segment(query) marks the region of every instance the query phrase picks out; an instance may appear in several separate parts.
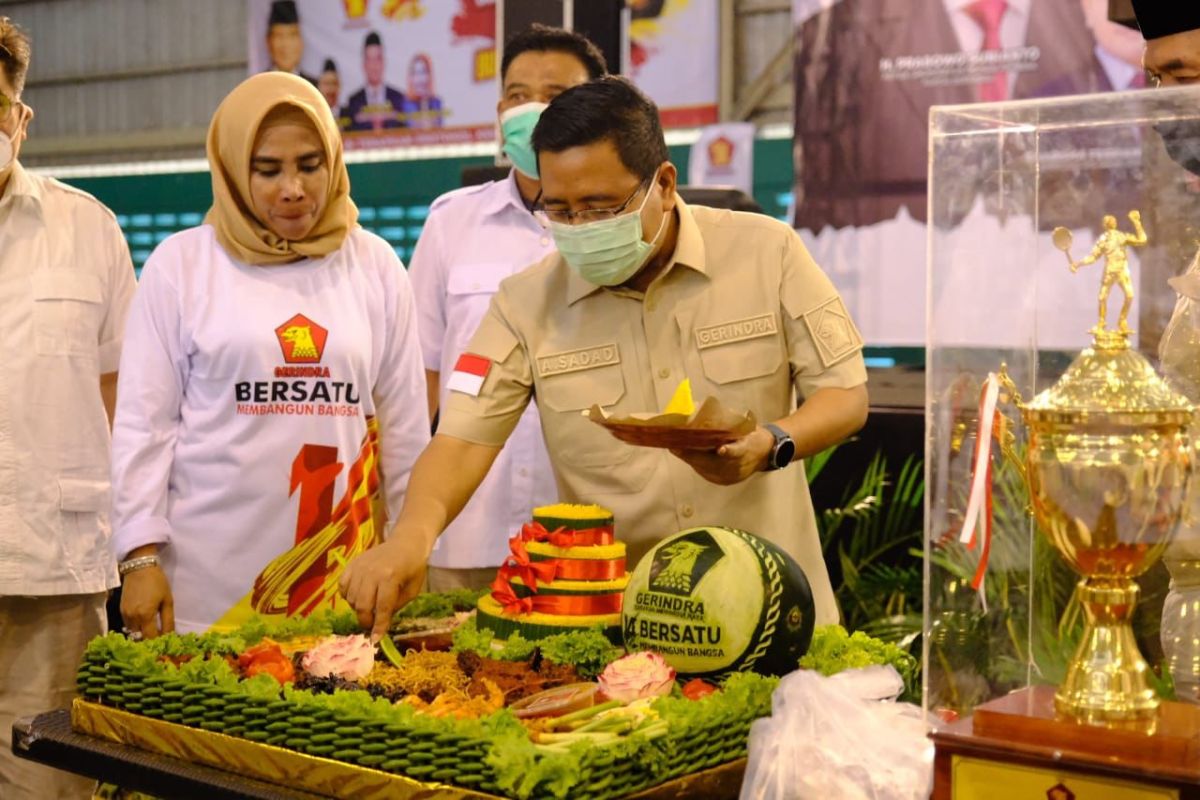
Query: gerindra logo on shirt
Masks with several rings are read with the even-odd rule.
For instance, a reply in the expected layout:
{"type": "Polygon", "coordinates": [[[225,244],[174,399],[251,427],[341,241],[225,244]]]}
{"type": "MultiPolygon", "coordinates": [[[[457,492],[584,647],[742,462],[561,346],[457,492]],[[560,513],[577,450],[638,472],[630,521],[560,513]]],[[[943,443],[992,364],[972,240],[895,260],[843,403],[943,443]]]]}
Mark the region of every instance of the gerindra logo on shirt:
{"type": "Polygon", "coordinates": [[[328,330],[302,314],[297,313],[274,330],[285,364],[276,366],[270,380],[237,380],[233,386],[237,413],[244,415],[290,415],[356,417],[361,415],[360,395],[353,381],[336,377],[333,373],[339,361],[336,350],[330,354],[335,368],[322,363],[329,334],[328,330]]]}
{"type": "Polygon", "coordinates": [[[328,336],[329,331],[301,314],[297,314],[274,330],[279,341],[285,362],[289,364],[313,364],[320,363],[328,336]]]}

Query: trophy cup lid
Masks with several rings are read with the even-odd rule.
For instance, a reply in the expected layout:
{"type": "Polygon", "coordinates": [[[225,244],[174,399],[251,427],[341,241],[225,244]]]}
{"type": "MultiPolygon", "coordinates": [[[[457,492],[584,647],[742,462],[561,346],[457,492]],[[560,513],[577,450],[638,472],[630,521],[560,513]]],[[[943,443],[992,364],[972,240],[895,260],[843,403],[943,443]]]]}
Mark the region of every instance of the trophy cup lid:
{"type": "Polygon", "coordinates": [[[1185,397],[1171,389],[1142,354],[1129,348],[1127,344],[1120,348],[1094,346],[1083,350],[1054,385],[1040,393],[1024,407],[1027,419],[1066,422],[1079,422],[1100,417],[1119,423],[1124,419],[1133,424],[1189,424],[1194,408],[1185,397]]]}

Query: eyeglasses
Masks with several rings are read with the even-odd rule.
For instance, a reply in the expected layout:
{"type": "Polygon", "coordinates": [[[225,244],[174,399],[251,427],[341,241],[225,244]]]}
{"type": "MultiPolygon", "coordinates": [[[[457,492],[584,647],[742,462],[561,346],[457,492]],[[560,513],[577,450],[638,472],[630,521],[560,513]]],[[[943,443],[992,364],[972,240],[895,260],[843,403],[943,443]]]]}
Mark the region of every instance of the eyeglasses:
{"type": "Polygon", "coordinates": [[[544,223],[552,222],[563,224],[588,223],[609,220],[620,216],[640,193],[648,187],[654,178],[641,182],[628,197],[619,206],[608,208],[590,208],[572,212],[564,209],[547,209],[541,202],[541,194],[534,200],[533,211],[534,215],[544,223]]]}

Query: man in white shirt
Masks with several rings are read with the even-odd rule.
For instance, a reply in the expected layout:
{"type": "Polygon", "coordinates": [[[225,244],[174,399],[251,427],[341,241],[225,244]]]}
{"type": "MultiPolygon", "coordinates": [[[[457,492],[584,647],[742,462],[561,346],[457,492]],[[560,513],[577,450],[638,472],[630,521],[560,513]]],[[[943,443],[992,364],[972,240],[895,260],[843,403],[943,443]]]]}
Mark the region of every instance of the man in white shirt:
{"type": "Polygon", "coordinates": [[[68,705],[74,693],[76,668],[88,640],[105,632],[105,593],[119,584],[116,566],[108,546],[109,435],[124,322],[134,288],[134,273],[125,241],[112,213],[91,196],[53,180],[27,173],[15,159],[34,113],[20,99],[30,56],[30,40],[7,18],[0,18],[0,326],[5,342],[5,367],[0,372],[0,797],[10,800],[88,795],[88,780],[17,759],[10,748],[13,719],[68,705]]]}
{"type": "MultiPolygon", "coordinates": [[[[420,336],[426,368],[431,418],[453,387],[449,378],[502,280],[552,253],[553,241],[530,211],[541,190],[529,137],[542,108],[563,90],[607,73],[604,57],[592,43],[577,33],[536,25],[506,42],[501,66],[502,95],[497,108],[505,138],[504,149],[516,166],[504,180],[452,191],[435,200],[410,264],[410,275],[417,300],[420,336]]],[[[516,534],[534,506],[555,502],[557,495],[535,405],[531,403],[479,490],[439,540],[430,560],[428,583],[433,592],[462,587],[483,588],[490,583],[509,550],[507,539],[516,534]]]]}

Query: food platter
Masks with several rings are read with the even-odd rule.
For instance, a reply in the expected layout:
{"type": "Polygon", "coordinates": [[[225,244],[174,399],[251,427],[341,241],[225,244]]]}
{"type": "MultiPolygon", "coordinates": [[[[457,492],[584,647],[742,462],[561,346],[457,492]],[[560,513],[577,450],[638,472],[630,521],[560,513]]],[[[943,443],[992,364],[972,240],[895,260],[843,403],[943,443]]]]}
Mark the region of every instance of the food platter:
{"type": "Polygon", "coordinates": [[[734,797],[741,774],[737,766],[720,771],[721,791],[696,776],[745,760],[750,723],[769,712],[774,682],[762,676],[745,674],[700,697],[681,691],[666,663],[650,669],[616,670],[634,657],[595,629],[570,630],[532,643],[517,636],[500,641],[457,603],[444,619],[396,615],[390,640],[407,646],[401,656],[390,656],[357,631],[353,612],[325,612],[277,623],[252,622],[232,632],[169,635],[138,643],[113,632],[90,642],[77,678],[81,697],[71,711],[76,733],[260,780],[330,796],[422,798],[549,797],[577,800],[613,800],[662,789],[668,797],[734,797]],[[437,650],[412,647],[414,636],[431,645],[449,629],[452,648],[437,650]]]}

